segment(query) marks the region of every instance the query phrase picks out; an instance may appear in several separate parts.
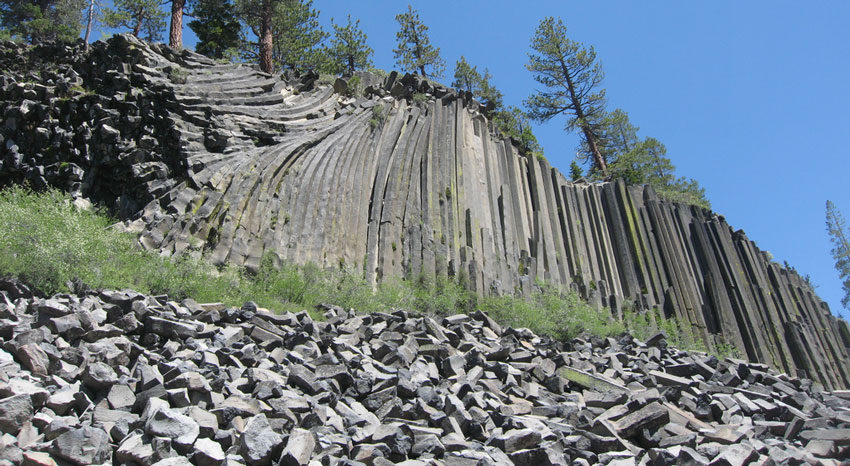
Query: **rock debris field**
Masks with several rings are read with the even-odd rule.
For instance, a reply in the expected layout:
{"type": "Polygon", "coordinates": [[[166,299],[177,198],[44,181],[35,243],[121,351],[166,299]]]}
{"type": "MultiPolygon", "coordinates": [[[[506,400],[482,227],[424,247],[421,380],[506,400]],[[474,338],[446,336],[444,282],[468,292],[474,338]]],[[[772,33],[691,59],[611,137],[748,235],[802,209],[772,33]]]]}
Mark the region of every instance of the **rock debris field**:
{"type": "Polygon", "coordinates": [[[809,381],[775,373],[764,365],[680,351],[667,346],[662,334],[642,342],[629,337],[556,342],[522,329],[503,327],[484,314],[428,316],[402,310],[362,315],[332,306],[320,306],[326,320],[315,321],[305,312],[276,315],[249,302],[239,309],[124,291],[90,291],[39,298],[17,281],[0,280],[0,464],[310,465],[667,464],[839,464],[850,453],[850,391],[824,392],[809,381]]]}

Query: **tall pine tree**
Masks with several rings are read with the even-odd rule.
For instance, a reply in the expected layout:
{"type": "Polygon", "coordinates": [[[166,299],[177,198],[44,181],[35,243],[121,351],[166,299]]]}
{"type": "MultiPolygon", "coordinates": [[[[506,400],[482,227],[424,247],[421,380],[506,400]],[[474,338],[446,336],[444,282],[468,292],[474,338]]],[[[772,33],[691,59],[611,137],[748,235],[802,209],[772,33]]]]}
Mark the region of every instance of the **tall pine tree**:
{"type": "Polygon", "coordinates": [[[833,244],[832,253],[835,263],[835,267],[842,282],[842,287],[844,295],[841,301],[842,306],[846,309],[850,309],[850,232],[847,227],[844,217],[834,204],[828,200],[826,202],[826,224],[828,233],[833,244]]]}
{"type": "Polygon", "coordinates": [[[235,16],[235,8],[231,0],[200,0],[193,12],[195,19],[187,24],[197,36],[198,40],[196,47],[197,52],[216,59],[228,58],[234,56],[240,44],[241,27],[235,16]]]}
{"type": "Polygon", "coordinates": [[[546,88],[530,96],[525,103],[533,120],[545,122],[560,114],[568,115],[566,131],[578,130],[581,135],[583,147],[587,147],[595,169],[604,175],[608,172],[607,163],[599,148],[599,129],[596,124],[604,114],[605,102],[605,92],[600,86],[604,76],[600,65],[596,60],[596,55],[592,47],[586,48],[579,43],[566,38],[566,27],[562,20],[549,17],[541,21],[532,40],[531,46],[534,53],[529,53],[529,61],[526,67],[532,73],[535,80],[546,88]]]}
{"type": "Polygon", "coordinates": [[[328,34],[321,29],[318,20],[319,11],[314,9],[312,0],[237,0],[237,10],[240,18],[259,39],[257,43],[243,42],[241,49],[242,57],[248,60],[258,59],[261,69],[267,72],[272,72],[276,69],[285,68],[300,70],[310,70],[325,71],[328,63],[327,52],[321,45],[328,34]]]}
{"type": "Polygon", "coordinates": [[[445,70],[445,62],[440,56],[440,49],[431,45],[428,35],[428,28],[420,19],[417,11],[408,5],[408,12],[396,15],[396,19],[399,23],[401,29],[396,33],[397,47],[394,51],[394,57],[398,66],[404,71],[419,72],[424,78],[441,78],[445,70]],[[425,70],[430,68],[430,72],[425,70]]]}
{"type": "Polygon", "coordinates": [[[366,43],[366,35],[359,27],[360,20],[353,21],[349,14],[345,26],[332,23],[334,31],[328,53],[330,61],[329,68],[334,73],[352,75],[358,69],[368,68],[372,65],[371,57],[375,51],[366,43]]]}

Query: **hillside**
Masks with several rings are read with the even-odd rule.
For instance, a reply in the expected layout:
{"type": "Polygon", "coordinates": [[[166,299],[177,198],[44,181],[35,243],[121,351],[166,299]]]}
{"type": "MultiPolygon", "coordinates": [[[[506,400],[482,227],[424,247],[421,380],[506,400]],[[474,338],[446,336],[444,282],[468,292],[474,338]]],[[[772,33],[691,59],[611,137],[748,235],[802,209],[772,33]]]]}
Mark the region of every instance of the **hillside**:
{"type": "Polygon", "coordinates": [[[850,387],[850,332],[798,274],[772,262],[742,231],[734,231],[719,214],[659,200],[650,188],[613,183],[571,183],[545,161],[521,156],[510,142],[493,136],[477,104],[465,95],[411,76],[361,74],[359,91],[348,97],[346,81],[319,82],[316,76],[270,76],[243,65],[219,64],[195,54],[118,36],[84,54],[74,46],[41,46],[29,49],[7,43],[2,48],[2,102],[4,119],[1,172],[4,184],[26,182],[37,188],[55,186],[110,207],[147,248],[171,254],[206,254],[216,263],[234,263],[255,270],[266,254],[288,261],[362,270],[372,283],[396,276],[454,276],[482,294],[529,292],[539,280],[580,291],[585,297],[618,313],[625,304],[646,310],[655,307],[694,325],[709,343],[732,343],[747,358],[833,388],[850,387]]]}

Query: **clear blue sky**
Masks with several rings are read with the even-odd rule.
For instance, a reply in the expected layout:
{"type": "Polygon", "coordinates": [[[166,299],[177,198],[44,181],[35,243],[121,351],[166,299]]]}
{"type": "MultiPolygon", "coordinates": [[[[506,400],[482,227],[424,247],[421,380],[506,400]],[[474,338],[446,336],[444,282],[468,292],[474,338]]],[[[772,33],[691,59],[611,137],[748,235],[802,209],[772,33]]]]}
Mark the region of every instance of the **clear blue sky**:
{"type": "MultiPolygon", "coordinates": [[[[711,2],[643,1],[573,1],[432,0],[411,2],[430,29],[431,40],[448,64],[443,82],[450,83],[455,61],[462,55],[479,69],[488,68],[508,104],[519,105],[537,87],[525,66],[530,39],[541,17],[560,16],[566,23],[569,37],[595,48],[607,76],[604,82],[610,109],[619,107],[627,111],[642,136],[652,136],[663,142],[680,175],[696,178],[705,188],[714,209],[780,262],[786,260],[804,275],[809,273],[817,291],[835,313],[850,314],[840,308],[841,285],[830,254],[831,245],[825,230],[825,202],[828,198],[850,217],[850,2],[840,0],[807,2],[718,0],[711,2]]],[[[375,66],[394,70],[393,51],[397,26],[394,16],[406,9],[407,2],[384,0],[314,0],[322,23],[328,30],[331,17],[341,23],[349,13],[360,20],[374,54],[375,66]]],[[[563,118],[534,128],[549,161],[565,173],[574,156],[577,137],[563,132],[563,118]]],[[[186,46],[192,48],[196,39],[186,27],[186,46]]]]}

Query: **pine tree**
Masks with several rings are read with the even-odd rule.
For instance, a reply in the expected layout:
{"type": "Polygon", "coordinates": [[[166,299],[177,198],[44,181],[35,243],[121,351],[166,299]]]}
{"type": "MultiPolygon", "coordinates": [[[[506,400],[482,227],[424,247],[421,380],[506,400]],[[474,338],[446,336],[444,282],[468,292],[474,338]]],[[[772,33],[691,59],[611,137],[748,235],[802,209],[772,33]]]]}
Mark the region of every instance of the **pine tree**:
{"type": "Polygon", "coordinates": [[[570,165],[570,177],[573,182],[577,181],[583,177],[583,170],[575,160],[573,160],[570,165]]]}
{"type": "Polygon", "coordinates": [[[353,75],[356,70],[372,66],[371,57],[375,51],[366,44],[366,35],[359,27],[360,20],[352,22],[352,18],[348,14],[346,26],[338,25],[332,22],[334,32],[328,52],[331,64],[331,68],[335,74],[342,74],[353,75]]]}
{"type": "Polygon", "coordinates": [[[230,0],[200,0],[193,12],[195,19],[187,24],[197,36],[199,40],[196,46],[197,52],[216,59],[228,58],[234,55],[240,44],[241,27],[235,16],[235,8],[230,0]]]}
{"type": "Polygon", "coordinates": [[[520,153],[525,155],[538,154],[542,155],[542,149],[532,131],[527,115],[520,109],[514,106],[510,106],[497,112],[492,117],[492,123],[496,130],[505,137],[512,138],[517,144],[520,153]]]}
{"type": "Polygon", "coordinates": [[[103,22],[111,28],[127,28],[131,30],[133,35],[138,37],[144,32],[144,39],[151,42],[161,40],[166,24],[165,19],[167,14],[161,9],[159,0],[113,0],[114,8],[106,8],[103,15],[103,22]]]}
{"type": "Polygon", "coordinates": [[[605,102],[605,91],[599,88],[604,76],[600,65],[596,60],[596,55],[592,47],[586,48],[579,43],[566,38],[566,27],[562,20],[549,17],[541,21],[532,40],[531,46],[534,52],[529,55],[529,62],[525,67],[533,73],[534,79],[546,88],[527,98],[525,103],[533,120],[544,122],[558,115],[565,114],[569,116],[566,126],[567,131],[579,130],[582,138],[583,146],[587,148],[593,161],[594,169],[606,176],[608,171],[606,162],[599,148],[599,131],[597,125],[604,112],[605,102]]]}
{"type": "Polygon", "coordinates": [[[329,61],[327,52],[321,45],[328,34],[321,29],[318,20],[319,12],[312,7],[312,0],[237,0],[237,10],[240,18],[259,39],[259,43],[243,42],[241,50],[244,59],[259,59],[261,70],[269,72],[282,67],[297,70],[308,70],[326,71],[329,61]]]}
{"type": "Polygon", "coordinates": [[[844,217],[834,204],[827,199],[826,206],[826,222],[828,234],[833,245],[831,252],[835,261],[835,267],[842,282],[842,287],[844,295],[841,301],[842,306],[846,309],[850,309],[850,230],[848,230],[844,217]]]}
{"type": "MultiPolygon", "coordinates": [[[[662,198],[677,202],[681,202],[706,208],[710,208],[705,192],[694,179],[676,178],[674,165],[666,156],[667,148],[655,138],[647,137],[641,140],[637,134],[639,128],[631,124],[628,114],[619,108],[612,112],[606,113],[598,120],[597,129],[599,137],[599,150],[609,167],[609,176],[622,179],[631,184],[650,184],[662,198]]],[[[591,176],[601,179],[601,173],[592,169],[591,176]]]]}
{"type": "Polygon", "coordinates": [[[428,34],[428,28],[419,18],[419,14],[408,4],[408,12],[396,15],[396,19],[400,25],[400,29],[396,34],[398,48],[394,50],[394,57],[398,66],[404,71],[419,72],[424,78],[441,78],[445,69],[445,62],[440,56],[440,49],[432,46],[428,34]],[[431,69],[430,75],[426,71],[426,67],[431,69]]]}
{"type": "Polygon", "coordinates": [[[475,66],[470,65],[463,55],[455,64],[454,80],[452,86],[463,91],[472,93],[484,107],[486,111],[491,113],[501,111],[502,109],[502,93],[491,84],[492,76],[486,68],[484,75],[480,74],[475,66]]]}
{"type": "Polygon", "coordinates": [[[194,6],[195,0],[171,0],[171,15],[169,33],[169,47],[176,49],[181,49],[183,46],[182,36],[183,24],[183,15],[194,6]]]}
{"type": "Polygon", "coordinates": [[[476,67],[469,64],[463,55],[455,64],[454,80],[452,86],[462,91],[473,93],[477,93],[481,79],[482,78],[476,67]]]}
{"type": "Polygon", "coordinates": [[[74,41],[79,37],[82,27],[83,9],[88,5],[87,0],[0,0],[0,29],[5,31],[3,35],[12,39],[33,43],[39,43],[57,40],[68,41],[74,41]]]}

